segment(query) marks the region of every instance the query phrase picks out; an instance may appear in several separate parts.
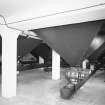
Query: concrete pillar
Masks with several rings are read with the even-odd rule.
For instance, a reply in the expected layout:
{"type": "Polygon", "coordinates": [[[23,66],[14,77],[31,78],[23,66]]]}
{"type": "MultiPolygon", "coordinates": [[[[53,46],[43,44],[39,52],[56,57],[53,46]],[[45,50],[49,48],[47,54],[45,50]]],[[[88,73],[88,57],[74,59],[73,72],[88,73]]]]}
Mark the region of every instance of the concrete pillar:
{"type": "Polygon", "coordinates": [[[2,96],[6,98],[13,97],[11,96],[16,96],[17,79],[17,38],[20,32],[16,30],[10,29],[5,26],[0,26],[0,33],[2,37],[2,96]]]}
{"type": "Polygon", "coordinates": [[[40,55],[39,58],[39,64],[44,64],[44,60],[40,55]]]}
{"type": "Polygon", "coordinates": [[[93,64],[90,65],[90,69],[92,72],[95,68],[93,64]]]}
{"type": "Polygon", "coordinates": [[[86,58],[82,63],[82,68],[85,69],[87,68],[87,63],[89,62],[86,58]]]}
{"type": "Polygon", "coordinates": [[[59,80],[60,78],[60,56],[56,51],[52,50],[52,79],[55,80],[59,80]]]}
{"type": "MultiPolygon", "coordinates": [[[[40,55],[39,58],[39,64],[44,64],[44,60],[40,55]]],[[[41,69],[40,67],[40,70],[44,70],[43,66],[41,69]]]]}

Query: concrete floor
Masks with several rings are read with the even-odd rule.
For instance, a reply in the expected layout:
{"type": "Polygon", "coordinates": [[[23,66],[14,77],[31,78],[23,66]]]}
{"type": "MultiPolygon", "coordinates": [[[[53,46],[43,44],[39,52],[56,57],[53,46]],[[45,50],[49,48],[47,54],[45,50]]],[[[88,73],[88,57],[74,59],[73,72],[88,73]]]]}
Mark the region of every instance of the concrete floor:
{"type": "MultiPolygon", "coordinates": [[[[18,77],[17,96],[9,99],[6,99],[2,97],[0,97],[0,105],[105,105],[105,83],[104,81],[105,77],[104,73],[99,71],[83,86],[71,99],[67,100],[61,99],[60,96],[59,91],[60,87],[61,87],[65,84],[64,75],[63,77],[64,72],[62,68],[61,72],[62,70],[61,75],[62,75],[60,80],[54,81],[56,80],[51,80],[51,73],[48,73],[38,69],[33,70],[25,71],[20,72],[20,73],[18,76],[18,77]]],[[[1,95],[1,91],[0,93],[1,95]]]]}

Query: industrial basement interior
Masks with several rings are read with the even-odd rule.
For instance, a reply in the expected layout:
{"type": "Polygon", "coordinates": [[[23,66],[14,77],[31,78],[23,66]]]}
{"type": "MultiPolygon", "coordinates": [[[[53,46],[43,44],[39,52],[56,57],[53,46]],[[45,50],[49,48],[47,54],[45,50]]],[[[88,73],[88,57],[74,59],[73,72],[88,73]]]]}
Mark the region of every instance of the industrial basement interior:
{"type": "Polygon", "coordinates": [[[1,0],[0,3],[0,105],[105,105],[105,42],[105,0],[93,0],[95,1],[87,0],[50,0],[13,0],[1,0]]]}

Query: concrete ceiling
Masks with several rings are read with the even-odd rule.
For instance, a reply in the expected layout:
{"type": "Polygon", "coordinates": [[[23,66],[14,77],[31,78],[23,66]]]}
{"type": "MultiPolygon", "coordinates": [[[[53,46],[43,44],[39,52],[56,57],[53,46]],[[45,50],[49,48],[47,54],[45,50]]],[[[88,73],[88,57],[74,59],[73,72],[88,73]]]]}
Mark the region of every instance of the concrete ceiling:
{"type": "Polygon", "coordinates": [[[74,23],[76,23],[72,21],[77,21],[70,18],[72,17],[70,16],[74,16],[72,18],[76,16],[76,17],[80,19],[76,22],[83,22],[80,20],[88,21],[92,20],[96,19],[94,18],[95,16],[97,21],[98,18],[99,20],[105,18],[105,14],[103,14],[103,10],[105,10],[105,4],[104,6],[105,0],[0,0],[0,15],[2,15],[5,17],[6,21],[9,25],[9,26],[17,28],[29,29],[30,28],[25,26],[27,24],[32,27],[30,29],[33,28],[30,23],[30,19],[32,24],[33,23],[37,25],[33,27],[37,28],[41,28],[50,26],[54,26],[67,24],[74,23]],[[90,18],[85,20],[85,14],[84,13],[86,13],[87,14],[86,16],[89,17],[88,14],[86,11],[92,11],[99,15],[97,16],[94,14],[93,13],[89,14],[90,16],[90,18]],[[100,17],[100,16],[101,10],[103,15],[103,16],[100,17]],[[57,20],[61,22],[56,23],[58,22],[54,20],[57,20]],[[84,10],[86,9],[83,14],[83,12],[82,9],[84,10]],[[69,15],[67,18],[64,16],[69,15]],[[75,12],[76,15],[75,16],[73,12],[75,12]],[[53,16],[53,22],[51,19],[53,16]],[[41,22],[44,25],[40,25],[41,22]],[[74,11],[79,11],[78,13],[76,12],[74,11]],[[31,21],[34,19],[36,21],[31,21]],[[67,20],[72,20],[70,22],[67,20]],[[97,11],[93,11],[94,9],[97,11]],[[25,23],[22,22],[26,21],[25,22],[25,23]],[[99,6],[102,5],[101,7],[99,6]],[[83,18],[80,17],[82,16],[83,18]],[[81,10],[82,12],[80,12],[81,10]],[[49,18],[50,16],[50,20],[49,18]],[[47,22],[46,20],[47,18],[47,22]],[[92,9],[89,9],[90,8],[92,9]]]}

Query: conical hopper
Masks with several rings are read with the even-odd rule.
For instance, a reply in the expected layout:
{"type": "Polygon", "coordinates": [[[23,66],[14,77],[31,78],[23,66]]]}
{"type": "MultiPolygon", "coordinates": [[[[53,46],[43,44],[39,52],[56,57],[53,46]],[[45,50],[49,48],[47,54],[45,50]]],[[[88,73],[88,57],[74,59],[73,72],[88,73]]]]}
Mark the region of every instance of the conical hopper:
{"type": "Polygon", "coordinates": [[[51,56],[51,49],[47,44],[43,43],[42,43],[40,44],[31,51],[31,53],[35,56],[40,56],[46,60],[47,59],[49,59],[47,58],[51,56]]]}
{"type": "Polygon", "coordinates": [[[102,21],[93,21],[95,22],[90,22],[75,24],[63,26],[53,27],[41,29],[36,30],[32,30],[35,32],[44,40],[48,43],[48,45],[60,54],[60,56],[64,58],[65,60],[66,61],[72,66],[78,65],[83,60],[85,56],[84,56],[88,49],[92,40],[95,36],[99,30],[102,23],[102,21]]]}
{"type": "Polygon", "coordinates": [[[100,58],[105,52],[105,42],[101,47],[92,53],[88,58],[91,62],[94,62],[99,60],[97,59],[101,59],[100,58]]]}
{"type": "MultiPolygon", "coordinates": [[[[98,33],[96,36],[93,41],[95,40],[95,43],[93,43],[94,44],[94,46],[90,46],[90,48],[91,50],[90,50],[87,52],[87,55],[89,55],[89,52],[92,52],[93,49],[93,53],[90,56],[88,56],[88,58],[92,62],[98,61],[99,59],[102,59],[102,58],[105,55],[105,22],[103,22],[102,26],[100,27],[100,29],[98,33]],[[96,50],[94,51],[94,47],[96,50]],[[97,40],[96,40],[97,39],[97,40]],[[97,47],[98,47],[98,48],[97,47]],[[97,49],[96,49],[97,48],[97,49]]],[[[92,43],[91,44],[92,45],[92,43]]]]}
{"type": "Polygon", "coordinates": [[[21,57],[30,52],[38,45],[40,44],[41,40],[36,39],[32,38],[26,38],[23,36],[19,36],[17,40],[17,55],[21,57]]]}

